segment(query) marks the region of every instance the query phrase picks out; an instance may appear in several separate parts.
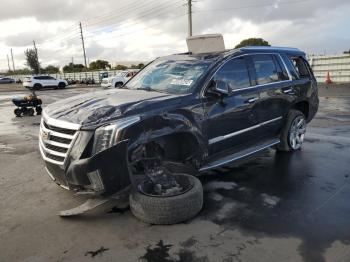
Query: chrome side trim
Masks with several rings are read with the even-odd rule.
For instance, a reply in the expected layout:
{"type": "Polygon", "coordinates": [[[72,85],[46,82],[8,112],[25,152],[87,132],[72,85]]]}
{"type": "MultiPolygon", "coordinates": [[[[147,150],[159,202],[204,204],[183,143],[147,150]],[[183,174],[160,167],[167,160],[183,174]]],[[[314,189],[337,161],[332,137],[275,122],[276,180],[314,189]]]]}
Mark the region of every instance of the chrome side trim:
{"type": "Polygon", "coordinates": [[[234,157],[230,159],[228,159],[222,162],[218,163],[214,165],[204,166],[203,168],[199,169],[199,172],[201,172],[209,170],[213,168],[214,168],[227,164],[231,162],[236,161],[240,159],[248,156],[263,150],[280,143],[279,139],[278,141],[272,143],[258,149],[242,155],[234,157]]]}
{"type": "Polygon", "coordinates": [[[50,117],[46,114],[45,110],[43,110],[42,115],[42,116],[47,124],[50,125],[64,128],[69,129],[75,130],[79,130],[81,126],[80,124],[72,123],[60,120],[55,119],[50,117]]]}
{"type": "Polygon", "coordinates": [[[216,137],[211,139],[209,139],[209,145],[216,143],[221,141],[238,135],[255,129],[271,123],[282,119],[282,116],[275,118],[261,123],[250,127],[245,129],[244,129],[231,133],[221,136],[216,137]]]}

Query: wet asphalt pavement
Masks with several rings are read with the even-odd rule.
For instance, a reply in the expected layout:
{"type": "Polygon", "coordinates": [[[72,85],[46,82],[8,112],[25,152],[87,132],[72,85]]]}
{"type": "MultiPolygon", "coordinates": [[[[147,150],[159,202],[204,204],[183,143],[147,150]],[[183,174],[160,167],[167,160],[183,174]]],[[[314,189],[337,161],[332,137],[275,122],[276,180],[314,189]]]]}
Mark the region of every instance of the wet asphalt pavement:
{"type": "MultiPolygon", "coordinates": [[[[40,120],[39,116],[15,118],[10,98],[16,95],[24,96],[25,92],[2,92],[0,96],[0,261],[175,261],[180,262],[203,261],[350,261],[350,96],[321,97],[319,113],[309,125],[303,150],[291,154],[277,153],[271,149],[239,166],[223,168],[200,177],[205,189],[205,202],[203,210],[197,217],[185,223],[169,226],[152,226],[140,222],[133,217],[123,201],[113,202],[82,216],[64,220],[56,215],[58,211],[76,206],[84,201],[83,196],[75,196],[55,185],[44,170],[37,147],[37,137],[40,120]]],[[[39,93],[45,104],[83,92],[89,92],[93,89],[46,90],[39,93]]]]}

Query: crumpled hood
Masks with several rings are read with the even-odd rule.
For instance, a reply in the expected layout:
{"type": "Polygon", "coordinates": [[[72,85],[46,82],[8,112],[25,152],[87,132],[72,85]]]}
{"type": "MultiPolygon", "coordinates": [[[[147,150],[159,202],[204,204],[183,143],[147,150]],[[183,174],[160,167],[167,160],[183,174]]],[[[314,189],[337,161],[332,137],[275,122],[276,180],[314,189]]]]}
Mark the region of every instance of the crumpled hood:
{"type": "Polygon", "coordinates": [[[121,89],[112,89],[114,90],[100,91],[96,91],[55,102],[44,108],[45,114],[50,117],[56,119],[79,124],[86,126],[98,125],[107,121],[119,118],[123,115],[131,115],[141,111],[143,112],[149,108],[157,102],[172,98],[177,96],[168,94],[150,91],[121,89]]]}

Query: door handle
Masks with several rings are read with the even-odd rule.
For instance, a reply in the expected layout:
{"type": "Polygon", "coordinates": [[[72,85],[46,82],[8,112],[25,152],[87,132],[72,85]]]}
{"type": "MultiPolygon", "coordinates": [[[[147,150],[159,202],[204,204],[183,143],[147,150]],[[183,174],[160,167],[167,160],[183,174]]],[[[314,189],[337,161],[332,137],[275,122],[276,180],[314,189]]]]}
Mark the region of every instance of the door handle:
{"type": "Polygon", "coordinates": [[[251,97],[253,98],[248,98],[250,99],[246,100],[246,103],[252,103],[260,99],[258,98],[260,97],[251,97]]]}
{"type": "Polygon", "coordinates": [[[288,94],[293,92],[293,89],[291,88],[287,88],[289,89],[285,89],[282,91],[284,94],[288,94]]]}

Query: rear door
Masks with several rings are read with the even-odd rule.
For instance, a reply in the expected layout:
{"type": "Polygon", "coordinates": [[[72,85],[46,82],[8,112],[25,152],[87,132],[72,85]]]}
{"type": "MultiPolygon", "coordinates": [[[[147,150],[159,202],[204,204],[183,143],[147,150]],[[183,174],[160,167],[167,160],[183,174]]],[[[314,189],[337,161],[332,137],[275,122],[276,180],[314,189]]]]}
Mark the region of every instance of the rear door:
{"type": "Polygon", "coordinates": [[[58,85],[58,81],[54,78],[50,76],[46,76],[45,78],[46,84],[48,87],[57,87],[58,85]]]}
{"type": "Polygon", "coordinates": [[[289,75],[282,62],[278,54],[254,54],[249,56],[250,65],[253,67],[254,77],[257,86],[260,92],[260,99],[256,106],[259,124],[260,126],[258,132],[259,137],[270,138],[276,137],[279,134],[283,124],[283,120],[288,111],[290,103],[286,98],[284,93],[291,89],[292,82],[289,75]]]}
{"type": "Polygon", "coordinates": [[[244,144],[251,141],[256,138],[256,128],[257,120],[255,112],[255,106],[259,98],[259,93],[256,87],[252,87],[249,70],[247,65],[246,56],[234,58],[224,63],[213,76],[213,81],[223,81],[227,83],[232,90],[231,94],[222,97],[211,94],[207,94],[203,104],[207,119],[207,129],[209,149],[211,155],[215,154],[230,148],[244,144]]]}

